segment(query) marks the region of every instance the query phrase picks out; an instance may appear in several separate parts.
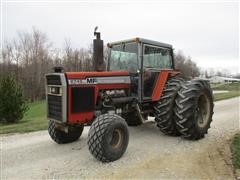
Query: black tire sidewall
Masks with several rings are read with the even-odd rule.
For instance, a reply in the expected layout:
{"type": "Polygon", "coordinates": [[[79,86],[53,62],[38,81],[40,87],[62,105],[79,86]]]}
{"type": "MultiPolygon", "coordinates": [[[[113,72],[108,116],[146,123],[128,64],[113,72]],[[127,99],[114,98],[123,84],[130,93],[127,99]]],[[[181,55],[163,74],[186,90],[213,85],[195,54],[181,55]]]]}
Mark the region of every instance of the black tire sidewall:
{"type": "MultiPolygon", "coordinates": [[[[212,90],[208,82],[204,80],[199,79],[195,80],[188,81],[182,85],[181,89],[179,90],[178,95],[175,102],[176,104],[174,111],[175,115],[175,119],[177,126],[177,128],[184,138],[191,140],[198,140],[202,138],[208,133],[208,129],[210,128],[210,124],[212,121],[214,103],[213,102],[213,97],[212,90]],[[198,120],[200,114],[198,113],[204,113],[202,112],[197,112],[200,110],[197,108],[202,108],[207,106],[208,104],[209,107],[210,108],[206,110],[208,114],[207,113],[208,117],[204,117],[206,121],[203,122],[205,123],[200,125],[199,118],[198,120]],[[207,104],[199,104],[199,100],[202,95],[204,95],[207,100],[207,104]]],[[[204,109],[200,109],[201,111],[204,109]]]]}
{"type": "Polygon", "coordinates": [[[66,133],[56,128],[55,123],[54,121],[50,120],[49,119],[48,130],[50,136],[56,143],[61,144],[69,143],[74,141],[78,140],[81,135],[83,131],[84,127],[82,124],[82,126],[74,127],[70,127],[70,129],[68,133],[66,133]]]}
{"type": "Polygon", "coordinates": [[[113,123],[109,124],[103,137],[103,154],[107,157],[112,161],[119,159],[123,154],[125,152],[128,145],[129,138],[129,134],[126,123],[123,121],[116,121],[113,123]],[[109,138],[111,139],[113,132],[116,129],[121,129],[123,132],[123,139],[122,143],[120,147],[116,149],[113,149],[109,143],[109,138]]]}
{"type": "Polygon", "coordinates": [[[78,139],[79,139],[79,138],[81,135],[84,129],[84,128],[83,124],[82,126],[71,127],[67,135],[68,137],[69,135],[69,139],[70,141],[74,141],[78,139]]]}
{"type": "Polygon", "coordinates": [[[209,110],[210,110],[209,114],[210,114],[207,120],[207,122],[205,126],[204,127],[200,127],[198,124],[198,119],[196,115],[195,117],[195,111],[194,114],[194,124],[195,128],[200,134],[204,134],[207,133],[208,130],[211,122],[212,117],[211,116],[213,109],[213,104],[211,103],[213,100],[211,93],[208,89],[204,87],[203,89],[200,89],[199,93],[198,91],[198,96],[196,96],[195,104],[194,107],[194,111],[197,108],[199,99],[202,95],[204,95],[208,98],[209,106],[209,110]]]}

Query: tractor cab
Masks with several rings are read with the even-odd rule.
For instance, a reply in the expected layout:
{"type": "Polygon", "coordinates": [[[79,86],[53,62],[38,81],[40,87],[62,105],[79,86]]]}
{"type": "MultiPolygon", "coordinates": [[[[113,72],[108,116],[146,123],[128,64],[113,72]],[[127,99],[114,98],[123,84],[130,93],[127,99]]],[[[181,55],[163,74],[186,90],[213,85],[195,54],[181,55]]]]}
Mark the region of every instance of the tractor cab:
{"type": "Polygon", "coordinates": [[[131,79],[131,93],[133,96],[137,96],[140,101],[148,101],[152,100],[153,92],[155,86],[159,78],[160,73],[164,71],[173,71],[174,69],[173,53],[172,46],[168,44],[162,43],[141,38],[136,38],[112,43],[108,43],[108,49],[109,47],[108,56],[107,71],[128,71],[130,75],[131,79]]]}

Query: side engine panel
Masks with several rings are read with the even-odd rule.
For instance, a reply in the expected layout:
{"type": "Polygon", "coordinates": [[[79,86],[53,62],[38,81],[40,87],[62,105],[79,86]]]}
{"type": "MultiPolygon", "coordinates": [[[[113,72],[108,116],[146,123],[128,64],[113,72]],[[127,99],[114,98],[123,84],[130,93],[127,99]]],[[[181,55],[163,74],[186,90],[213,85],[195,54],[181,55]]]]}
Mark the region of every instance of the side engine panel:
{"type": "Polygon", "coordinates": [[[73,78],[66,73],[66,76],[68,84],[68,114],[67,118],[69,124],[83,123],[87,123],[91,122],[95,114],[98,109],[105,109],[101,107],[105,105],[106,96],[116,96],[125,94],[129,91],[130,83],[130,77],[125,75],[121,76],[117,76],[95,77],[86,77],[82,79],[78,78],[73,78]]]}

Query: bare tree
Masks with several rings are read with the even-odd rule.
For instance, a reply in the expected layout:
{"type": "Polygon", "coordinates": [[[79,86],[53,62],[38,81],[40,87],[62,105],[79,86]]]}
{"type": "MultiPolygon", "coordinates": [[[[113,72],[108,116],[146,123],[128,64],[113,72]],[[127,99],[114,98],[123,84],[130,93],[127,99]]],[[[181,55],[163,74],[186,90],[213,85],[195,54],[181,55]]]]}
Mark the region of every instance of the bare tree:
{"type": "Polygon", "coordinates": [[[180,51],[175,54],[175,64],[176,68],[180,70],[184,78],[189,79],[193,79],[191,78],[198,77],[200,74],[200,70],[197,66],[195,62],[192,61],[191,57],[187,57],[180,51]]]}
{"type": "Polygon", "coordinates": [[[63,66],[64,66],[66,71],[91,71],[92,69],[92,53],[91,46],[87,49],[82,48],[80,49],[73,49],[71,46],[71,42],[68,40],[66,40],[63,54],[63,66]]]}
{"type": "Polygon", "coordinates": [[[7,67],[5,71],[14,74],[17,81],[23,85],[25,93],[26,93],[31,101],[35,101],[37,99],[44,97],[44,85],[45,77],[44,75],[48,72],[49,60],[51,61],[51,55],[49,54],[49,50],[51,46],[51,43],[49,43],[45,34],[40,31],[33,28],[31,33],[23,32],[18,32],[18,38],[10,42],[7,42],[3,51],[3,66],[7,67]]]}

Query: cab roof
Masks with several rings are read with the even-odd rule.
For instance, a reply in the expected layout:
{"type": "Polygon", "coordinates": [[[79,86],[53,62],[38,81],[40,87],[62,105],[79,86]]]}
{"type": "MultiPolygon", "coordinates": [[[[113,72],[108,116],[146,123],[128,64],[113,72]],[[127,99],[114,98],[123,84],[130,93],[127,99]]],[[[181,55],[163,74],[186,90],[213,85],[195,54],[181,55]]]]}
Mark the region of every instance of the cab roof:
{"type": "Polygon", "coordinates": [[[129,43],[134,42],[140,43],[141,41],[141,43],[153,45],[167,48],[171,48],[172,50],[172,45],[165,43],[160,42],[146,39],[137,37],[135,38],[125,40],[117,41],[116,42],[108,43],[108,47],[110,47],[114,45],[125,43],[129,43]]]}

